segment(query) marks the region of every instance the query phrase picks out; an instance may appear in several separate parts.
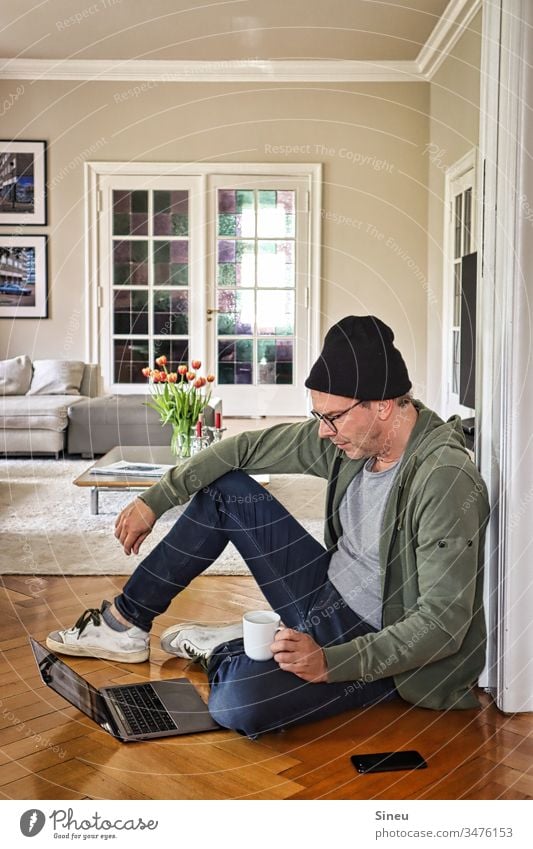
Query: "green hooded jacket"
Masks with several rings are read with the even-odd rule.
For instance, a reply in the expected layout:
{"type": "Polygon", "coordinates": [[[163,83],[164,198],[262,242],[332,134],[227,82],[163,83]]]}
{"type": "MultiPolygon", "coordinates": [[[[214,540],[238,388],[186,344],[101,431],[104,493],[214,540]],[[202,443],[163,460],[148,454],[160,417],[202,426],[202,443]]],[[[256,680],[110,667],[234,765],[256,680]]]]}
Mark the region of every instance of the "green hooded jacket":
{"type": "MultiPolygon", "coordinates": [[[[358,682],[392,676],[400,696],[410,703],[433,709],[462,709],[480,706],[472,690],[485,663],[486,634],[483,604],[483,570],[484,538],[489,509],[486,487],[466,449],[459,417],[454,417],[446,423],[419,401],[414,402],[419,417],[410,437],[384,511],[380,549],[380,561],[383,602],[382,629],[325,650],[329,682],[358,682]]],[[[248,473],[310,474],[328,479],[325,532],[325,546],[332,552],[342,531],[339,519],[339,505],[351,480],[361,469],[365,460],[351,460],[329,440],[318,437],[318,422],[311,418],[301,423],[276,425],[263,430],[246,432],[219,442],[169,471],[159,482],[140,496],[158,517],[174,505],[186,503],[192,495],[231,470],[240,469],[248,473]]]]}

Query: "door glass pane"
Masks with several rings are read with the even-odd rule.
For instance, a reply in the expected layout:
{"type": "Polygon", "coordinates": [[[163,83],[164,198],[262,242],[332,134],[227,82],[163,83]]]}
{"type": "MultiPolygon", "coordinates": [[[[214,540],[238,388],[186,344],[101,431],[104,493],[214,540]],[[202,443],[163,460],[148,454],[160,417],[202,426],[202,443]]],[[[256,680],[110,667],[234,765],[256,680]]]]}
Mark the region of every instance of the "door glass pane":
{"type": "Polygon", "coordinates": [[[142,367],[154,364],[155,358],[163,354],[167,356],[169,369],[173,370],[187,361],[189,324],[189,199],[187,190],[114,190],[112,194],[113,210],[112,272],[113,288],[113,310],[112,323],[115,381],[123,383],[147,383],[141,372],[142,367]]]}
{"type": "Polygon", "coordinates": [[[153,341],[153,360],[163,355],[166,356],[168,361],[167,366],[167,371],[177,371],[178,365],[187,365],[189,358],[189,348],[187,339],[170,339],[166,336],[163,338],[155,338],[153,341]]]}
{"type": "Polygon", "coordinates": [[[183,286],[188,286],[188,249],[189,245],[187,240],[178,240],[168,241],[154,241],[153,248],[154,280],[154,286],[164,285],[183,286]]]}
{"type": "Polygon", "coordinates": [[[292,340],[282,339],[258,339],[257,344],[258,378],[258,383],[263,384],[282,384],[286,383],[291,384],[293,376],[293,344],[292,340]]]}
{"type": "Polygon", "coordinates": [[[218,253],[217,282],[219,286],[232,286],[253,287],[255,283],[255,241],[237,240],[230,241],[221,239],[218,243],[218,253]]]}
{"type": "Polygon", "coordinates": [[[119,335],[139,334],[144,335],[148,334],[148,291],[143,291],[122,289],[115,292],[114,299],[114,334],[119,335]]]}
{"type": "Polygon", "coordinates": [[[153,233],[157,236],[165,236],[169,235],[178,236],[188,236],[188,191],[153,191],[153,233]]]}
{"type": "Polygon", "coordinates": [[[452,361],[452,392],[457,395],[459,391],[459,331],[453,331],[452,361]]]}
{"type": "Polygon", "coordinates": [[[472,189],[470,188],[464,192],[464,222],[463,245],[463,255],[468,255],[471,251],[471,232],[472,200],[472,189]]]}
{"type": "Polygon", "coordinates": [[[294,291],[257,291],[257,335],[292,335],[294,331],[294,291]]]}
{"type": "Polygon", "coordinates": [[[453,325],[457,328],[460,324],[461,296],[461,263],[457,261],[454,265],[454,304],[453,325]]]}
{"type": "Polygon", "coordinates": [[[249,190],[244,191],[234,190],[220,190],[218,194],[218,236],[239,237],[255,237],[255,209],[254,192],[249,190]]]}
{"type": "Polygon", "coordinates": [[[253,381],[253,345],[252,340],[235,340],[223,341],[219,340],[218,345],[218,369],[221,383],[232,384],[251,384],[253,381]]]}
{"type": "Polygon", "coordinates": [[[165,334],[176,335],[184,335],[188,333],[188,294],[185,292],[163,291],[156,290],[153,296],[153,333],[157,335],[165,334]]]}
{"type": "Polygon", "coordinates": [[[461,258],[461,236],[462,228],[461,217],[462,195],[457,195],[455,199],[454,224],[455,228],[454,249],[454,258],[461,258]]]}
{"type": "Polygon", "coordinates": [[[137,241],[118,240],[113,243],[113,283],[115,286],[122,285],[148,285],[148,240],[137,241]]]}
{"type": "Polygon", "coordinates": [[[294,287],[294,241],[258,241],[257,276],[257,286],[294,287]]]}
{"type": "Polygon", "coordinates": [[[145,383],[146,379],[142,374],[142,368],[148,364],[149,360],[149,345],[148,341],[131,340],[115,340],[114,345],[114,374],[115,382],[122,383],[145,383]]]}
{"type": "Polygon", "coordinates": [[[295,191],[258,191],[257,228],[257,235],[264,238],[268,237],[277,238],[295,235],[295,191]]]}
{"type": "Polygon", "coordinates": [[[113,235],[147,235],[148,231],[148,191],[123,191],[115,190],[113,193],[113,235]]]}
{"type": "Polygon", "coordinates": [[[220,291],[218,297],[218,332],[220,336],[231,335],[251,335],[254,331],[254,290],[250,291],[220,291]]]}
{"type": "Polygon", "coordinates": [[[220,383],[242,384],[293,383],[293,352],[295,325],[296,192],[276,189],[244,190],[226,188],[218,191],[217,208],[217,274],[218,379],[220,383]],[[236,337],[253,337],[245,340],[236,337]]]}

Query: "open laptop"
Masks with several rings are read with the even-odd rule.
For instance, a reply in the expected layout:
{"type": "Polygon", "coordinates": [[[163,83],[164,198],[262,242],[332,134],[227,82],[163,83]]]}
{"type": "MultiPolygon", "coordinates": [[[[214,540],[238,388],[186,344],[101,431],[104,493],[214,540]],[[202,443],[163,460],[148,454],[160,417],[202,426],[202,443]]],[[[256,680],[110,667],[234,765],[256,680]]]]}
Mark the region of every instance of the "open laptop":
{"type": "Polygon", "coordinates": [[[167,679],[133,685],[104,687],[97,689],[36,640],[30,637],[30,642],[43,682],[70,703],[97,723],[102,729],[123,742],[155,739],[170,736],[216,730],[221,728],[211,717],[205,704],[189,679],[167,679]]]}

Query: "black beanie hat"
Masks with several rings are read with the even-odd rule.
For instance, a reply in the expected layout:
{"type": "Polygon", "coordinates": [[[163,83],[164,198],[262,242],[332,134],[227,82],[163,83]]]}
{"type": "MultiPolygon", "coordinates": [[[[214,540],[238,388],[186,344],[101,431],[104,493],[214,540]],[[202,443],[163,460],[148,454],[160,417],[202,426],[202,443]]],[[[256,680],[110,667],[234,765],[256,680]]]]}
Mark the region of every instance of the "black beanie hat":
{"type": "Polygon", "coordinates": [[[330,394],[362,400],[381,400],[399,397],[407,393],[412,386],[403,357],[393,343],[394,337],[393,331],[376,316],[347,316],[332,326],[326,335],[322,351],[305,382],[307,388],[330,394]]]}

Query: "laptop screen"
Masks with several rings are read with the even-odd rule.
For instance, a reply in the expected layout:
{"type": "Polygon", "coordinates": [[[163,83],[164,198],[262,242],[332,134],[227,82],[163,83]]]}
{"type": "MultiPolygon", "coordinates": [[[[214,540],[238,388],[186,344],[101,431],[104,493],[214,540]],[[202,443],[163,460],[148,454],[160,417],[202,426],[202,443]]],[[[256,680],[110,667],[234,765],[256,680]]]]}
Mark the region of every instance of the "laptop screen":
{"type": "Polygon", "coordinates": [[[99,691],[63,662],[54,654],[32,638],[29,639],[36,659],[43,682],[86,715],[102,726],[109,730],[110,726],[110,716],[104,700],[99,691]]]}

